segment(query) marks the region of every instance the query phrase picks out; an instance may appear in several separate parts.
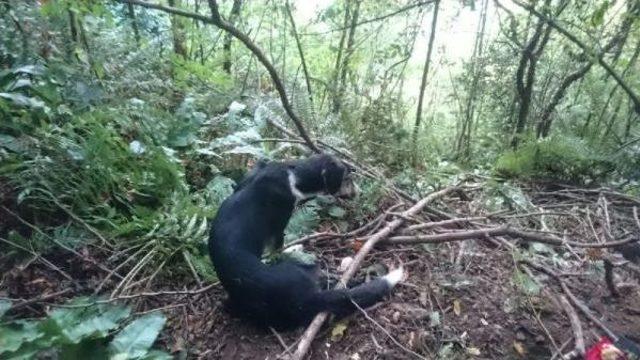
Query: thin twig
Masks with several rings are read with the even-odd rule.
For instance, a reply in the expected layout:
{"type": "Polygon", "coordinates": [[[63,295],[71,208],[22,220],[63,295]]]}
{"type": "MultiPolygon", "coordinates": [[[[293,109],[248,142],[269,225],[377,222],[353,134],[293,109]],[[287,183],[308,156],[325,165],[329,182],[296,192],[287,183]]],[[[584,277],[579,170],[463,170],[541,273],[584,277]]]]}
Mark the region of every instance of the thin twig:
{"type": "Polygon", "coordinates": [[[351,299],[351,301],[356,308],[362,313],[364,317],[381,330],[385,335],[391,339],[391,341],[407,353],[412,355],[417,358],[426,360],[427,358],[419,354],[408,348],[399,342],[395,337],[390,334],[390,332],[374,319],[361,307],[357,303],[351,299]]]}
{"type": "Polygon", "coordinates": [[[284,340],[281,336],[273,327],[269,327],[269,328],[272,333],[277,339],[283,348],[285,353],[290,353],[291,346],[288,346],[284,340]]]}
{"type": "Polygon", "coordinates": [[[42,295],[31,299],[25,300],[16,304],[11,306],[10,310],[14,311],[21,308],[32,304],[49,300],[60,296],[68,293],[72,291],[72,289],[68,288],[56,292],[42,295]]]}
{"type": "Polygon", "coordinates": [[[9,240],[0,237],[0,241],[1,241],[19,249],[31,254],[37,259],[41,261],[44,265],[49,267],[53,270],[59,273],[68,280],[74,282],[73,278],[68,274],[57,266],[46,259],[39,254],[32,250],[26,248],[9,240]]]}
{"type": "Polygon", "coordinates": [[[39,234],[50,240],[58,246],[67,251],[73,254],[82,260],[94,265],[105,272],[110,273],[114,273],[118,277],[123,278],[117,273],[112,270],[101,264],[95,260],[85,256],[81,254],[77,251],[62,243],[58,240],[42,231],[41,229],[25,220],[21,216],[4,206],[0,206],[2,209],[13,216],[19,221],[26,226],[30,228],[39,234]]]}

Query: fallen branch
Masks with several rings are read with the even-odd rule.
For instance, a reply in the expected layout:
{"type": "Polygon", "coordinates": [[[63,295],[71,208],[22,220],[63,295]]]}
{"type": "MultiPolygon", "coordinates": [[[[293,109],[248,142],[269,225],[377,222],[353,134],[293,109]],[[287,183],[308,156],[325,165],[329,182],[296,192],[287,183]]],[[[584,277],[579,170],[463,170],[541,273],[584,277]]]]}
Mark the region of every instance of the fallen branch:
{"type": "Polygon", "coordinates": [[[392,206],[385,212],[381,214],[372,220],[360,227],[345,233],[325,232],[316,233],[305,236],[290,242],[284,246],[284,249],[289,248],[296,245],[303,244],[311,241],[338,238],[344,239],[359,235],[368,230],[371,229],[375,230],[376,225],[384,219],[390,211],[398,207],[403,204],[397,204],[392,206]]]}
{"type": "MultiPolygon", "coordinates": [[[[351,279],[367,255],[377,243],[388,237],[391,233],[397,230],[404,222],[404,218],[396,218],[379,231],[370,237],[360,249],[354,258],[349,267],[342,276],[335,288],[342,288],[346,287],[346,283],[351,279]]],[[[313,340],[328,316],[326,311],[317,315],[305,331],[301,338],[296,350],[292,357],[293,360],[301,360],[305,355],[309,349],[313,340]]],[[[403,213],[404,216],[414,216],[425,208],[425,206],[436,199],[459,189],[458,187],[449,187],[438,191],[434,192],[425,197],[403,213]]]]}
{"type": "Polygon", "coordinates": [[[40,302],[46,301],[63,295],[69,293],[72,289],[68,288],[63,290],[52,293],[46,294],[41,295],[41,296],[30,299],[24,300],[10,307],[10,310],[13,311],[26,306],[40,302]]]}
{"type": "Polygon", "coordinates": [[[467,218],[456,218],[434,222],[430,222],[418,224],[413,225],[409,226],[403,230],[403,233],[419,230],[429,229],[437,227],[445,227],[451,225],[455,225],[463,223],[468,223],[473,221],[477,221],[487,219],[484,217],[469,217],[467,218]]]}
{"type": "Polygon", "coordinates": [[[559,299],[563,309],[569,318],[572,329],[574,336],[574,351],[578,353],[582,357],[585,353],[585,346],[583,333],[581,323],[575,310],[571,305],[565,296],[560,295],[559,299]]]}
{"type": "Polygon", "coordinates": [[[555,279],[559,283],[561,288],[573,305],[581,311],[584,315],[607,335],[614,342],[618,340],[618,337],[598,319],[593,314],[573,293],[566,284],[566,282],[554,271],[546,267],[539,265],[527,260],[521,260],[520,263],[530,267],[555,279]]]}
{"type": "Polygon", "coordinates": [[[527,241],[543,243],[558,246],[563,246],[568,245],[583,248],[607,248],[614,247],[640,241],[632,236],[623,240],[601,243],[585,243],[574,241],[567,241],[555,236],[525,231],[511,228],[507,225],[503,226],[475,230],[455,232],[442,234],[428,235],[395,236],[387,239],[383,242],[394,244],[411,244],[434,243],[442,243],[473,239],[502,236],[508,236],[521,239],[527,241]]]}

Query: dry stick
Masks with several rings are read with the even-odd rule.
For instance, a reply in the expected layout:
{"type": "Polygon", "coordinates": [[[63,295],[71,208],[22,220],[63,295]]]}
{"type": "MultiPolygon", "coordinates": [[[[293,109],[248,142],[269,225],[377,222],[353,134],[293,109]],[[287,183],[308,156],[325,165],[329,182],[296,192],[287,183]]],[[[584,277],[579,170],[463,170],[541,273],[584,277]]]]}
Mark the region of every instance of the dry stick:
{"type": "Polygon", "coordinates": [[[289,101],[283,84],[276,70],[258,46],[246,35],[227,21],[223,19],[219,12],[218,5],[215,0],[208,0],[208,2],[211,13],[210,17],[173,7],[148,2],[139,0],[114,0],[121,3],[133,4],[148,8],[157,10],[186,17],[206,23],[211,24],[227,32],[245,45],[265,68],[269,74],[280,97],[284,109],[295,125],[300,135],[304,140],[308,148],[317,153],[321,152],[310,138],[303,126],[299,118],[295,113],[289,101]]]}
{"type": "Polygon", "coordinates": [[[44,264],[60,274],[68,280],[72,282],[75,280],[72,277],[57,266],[49,261],[39,254],[34,251],[4,238],[0,237],[0,241],[8,244],[21,250],[29,253],[35,257],[35,259],[40,260],[44,264]]]}
{"type": "Polygon", "coordinates": [[[397,204],[390,207],[383,213],[377,216],[377,217],[360,227],[345,233],[324,232],[312,234],[302,237],[289,243],[284,246],[284,249],[300,244],[304,244],[305,243],[313,240],[339,238],[343,239],[352,237],[360,234],[374,227],[380,222],[393,210],[397,208],[403,204],[397,204]]]}
{"type": "MultiPolygon", "coordinates": [[[[367,255],[377,243],[386,238],[404,223],[404,219],[397,218],[390,222],[382,229],[369,238],[356,255],[347,270],[342,276],[335,288],[344,288],[346,283],[351,279],[367,255]]],[[[292,358],[294,360],[301,360],[305,355],[309,349],[314,338],[322,325],[327,318],[328,314],[324,312],[317,315],[305,331],[292,358]]],[[[428,204],[438,198],[459,189],[458,187],[449,187],[432,193],[425,197],[403,213],[406,216],[412,216],[418,214],[428,204]]]]}
{"type": "Polygon", "coordinates": [[[582,248],[605,248],[614,247],[640,241],[632,236],[622,240],[605,243],[585,243],[573,241],[567,241],[555,236],[525,231],[511,228],[505,225],[497,227],[466,231],[432,235],[396,236],[386,239],[384,243],[399,244],[443,243],[448,242],[489,237],[504,236],[508,236],[528,241],[538,242],[558,246],[569,245],[582,248]]]}
{"type": "Polygon", "coordinates": [[[579,318],[575,310],[568,301],[565,296],[561,295],[559,297],[562,306],[570,321],[574,336],[575,347],[575,351],[577,351],[580,356],[584,356],[585,352],[585,346],[583,333],[581,323],[579,318]]]}
{"type": "Polygon", "coordinates": [[[457,218],[446,220],[439,221],[435,222],[430,222],[412,225],[407,227],[403,230],[403,233],[408,232],[419,230],[430,229],[435,227],[439,227],[469,222],[473,221],[477,221],[486,219],[486,217],[470,217],[466,218],[457,218]]]}
{"type": "Polygon", "coordinates": [[[598,319],[593,314],[572,292],[561,277],[552,270],[546,267],[539,265],[527,260],[521,260],[520,263],[524,264],[536,270],[544,273],[550,276],[556,280],[573,305],[579,309],[582,313],[608,336],[613,341],[618,341],[618,337],[610,330],[598,319]]]}
{"type": "MultiPolygon", "coordinates": [[[[82,260],[86,262],[90,263],[94,265],[103,271],[111,274],[112,270],[101,264],[97,261],[83,255],[74,249],[67,246],[55,238],[49,235],[36,226],[30,223],[17,214],[11,210],[4,206],[0,206],[2,209],[10,214],[23,224],[53,242],[58,246],[67,251],[73,254],[82,260]]],[[[122,278],[119,274],[115,273],[116,276],[122,278]]]]}
{"type": "Polygon", "coordinates": [[[72,308],[78,308],[110,303],[123,300],[129,300],[144,297],[150,297],[174,295],[197,295],[206,292],[215,287],[220,283],[216,282],[196,290],[161,291],[155,292],[144,292],[126,295],[122,295],[102,300],[96,300],[91,302],[80,304],[50,304],[55,307],[72,308]]]}
{"type": "Polygon", "coordinates": [[[112,292],[109,298],[113,298],[124,289],[126,285],[128,285],[137,274],[147,263],[156,253],[156,248],[154,248],[145,255],[129,272],[120,282],[112,292]]]}
{"type": "Polygon", "coordinates": [[[392,342],[402,349],[404,351],[416,357],[417,358],[426,360],[426,358],[412,350],[408,348],[401,343],[386,329],[378,322],[369,315],[363,308],[358,305],[355,301],[351,300],[353,304],[363,315],[363,316],[377,327],[388,337],[390,338],[392,342]]]}
{"type": "Polygon", "coordinates": [[[283,338],[281,336],[273,327],[269,327],[269,328],[272,333],[277,339],[283,348],[285,353],[290,353],[290,351],[291,347],[287,345],[283,338]]]}
{"type": "Polygon", "coordinates": [[[633,207],[633,213],[634,219],[639,230],[640,230],[640,217],[638,215],[638,211],[637,207],[633,207]]]}
{"type": "Polygon", "coordinates": [[[97,230],[90,225],[77,215],[70,210],[55,197],[55,196],[49,187],[50,186],[44,185],[47,188],[46,192],[44,189],[37,189],[41,192],[49,196],[52,201],[62,210],[75,221],[82,225],[84,227],[91,233],[97,237],[102,243],[113,247],[112,243],[106,240],[106,238],[97,230]]]}
{"type": "Polygon", "coordinates": [[[196,281],[197,282],[199,287],[202,287],[202,281],[199,276],[192,263],[186,250],[183,250],[182,253],[183,257],[196,281]]]}
{"type": "Polygon", "coordinates": [[[122,262],[118,265],[105,277],[94,291],[94,295],[97,295],[100,291],[105,286],[107,282],[112,276],[116,272],[122,268],[130,261],[137,257],[140,253],[146,249],[146,247],[153,244],[152,242],[148,242],[122,262]]]}
{"type": "Polygon", "coordinates": [[[48,294],[45,294],[35,298],[31,299],[25,300],[10,307],[10,310],[14,311],[20,308],[36,303],[48,300],[68,293],[72,291],[73,290],[68,288],[63,290],[48,294]]]}

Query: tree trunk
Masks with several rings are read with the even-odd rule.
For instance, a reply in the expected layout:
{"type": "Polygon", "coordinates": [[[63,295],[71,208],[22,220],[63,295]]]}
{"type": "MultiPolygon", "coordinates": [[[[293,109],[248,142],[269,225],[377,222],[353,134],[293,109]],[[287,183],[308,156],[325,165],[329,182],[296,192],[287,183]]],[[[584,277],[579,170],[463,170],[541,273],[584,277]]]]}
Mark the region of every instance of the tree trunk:
{"type": "MultiPolygon", "coordinates": [[[[231,61],[231,46],[233,37],[230,33],[226,33],[224,38],[223,47],[224,59],[223,66],[223,70],[230,75],[232,62],[231,61]]],[[[242,4],[242,0],[234,0],[233,3],[228,20],[231,25],[235,26],[236,21],[240,14],[242,4]]]]}
{"type": "Polygon", "coordinates": [[[422,118],[422,110],[425,92],[432,55],[433,46],[435,38],[440,1],[441,0],[435,0],[432,20],[431,23],[431,30],[428,43],[428,47],[420,87],[415,121],[412,133],[412,147],[411,151],[412,157],[412,162],[415,167],[417,158],[416,150],[417,152],[417,138],[422,118]]]}
{"type": "MultiPolygon", "coordinates": [[[[556,27],[546,23],[548,19],[539,18],[533,35],[523,51],[517,72],[516,79],[516,85],[519,97],[519,107],[518,116],[513,137],[511,143],[512,148],[516,149],[527,125],[529,112],[532,100],[537,62],[550,38],[551,30],[556,27]],[[526,78],[524,75],[526,69],[526,78]]],[[[554,16],[559,16],[569,3],[569,1],[561,1],[554,12],[554,16]]],[[[543,9],[548,9],[551,5],[551,0],[544,0],[543,9]]],[[[536,11],[532,6],[530,12],[536,11]]]]}
{"type": "Polygon", "coordinates": [[[552,116],[557,106],[563,98],[566,91],[571,84],[580,79],[589,71],[593,64],[590,62],[565,78],[556,91],[547,107],[544,109],[538,124],[536,131],[537,138],[544,138],[548,136],[551,126],[553,120],[552,116]]]}
{"type": "Polygon", "coordinates": [[[340,67],[342,63],[342,58],[344,51],[344,47],[348,32],[349,26],[348,27],[350,16],[350,3],[347,1],[345,1],[345,8],[343,26],[343,31],[342,31],[336,56],[336,60],[335,62],[334,69],[331,80],[331,88],[325,89],[331,92],[331,97],[332,105],[335,101],[336,95],[338,91],[338,82],[340,71],[340,67]]]}
{"type": "MultiPolygon", "coordinates": [[[[629,61],[627,65],[621,74],[624,78],[628,72],[635,64],[640,54],[640,42],[638,42],[635,47],[634,52],[629,61]]],[[[619,87],[619,84],[616,84],[611,90],[600,113],[598,120],[598,123],[600,123],[604,117],[608,108],[610,103],[619,87]]]]}
{"type": "Polygon", "coordinates": [[[311,83],[310,81],[311,77],[309,73],[305,59],[304,54],[297,30],[296,26],[291,10],[290,5],[288,0],[285,3],[285,7],[290,23],[291,23],[292,31],[296,44],[300,58],[302,67],[304,73],[307,90],[310,103],[313,108],[313,95],[311,83]]]}
{"type": "Polygon", "coordinates": [[[130,19],[131,25],[136,43],[136,45],[140,46],[140,37],[138,25],[133,4],[129,3],[127,6],[128,11],[128,15],[130,19]]]}
{"type": "Polygon", "coordinates": [[[357,25],[359,14],[360,5],[362,0],[355,0],[355,3],[347,38],[347,42],[346,47],[340,68],[340,75],[337,81],[337,89],[334,100],[333,109],[333,113],[338,113],[342,105],[349,61],[354,49],[353,49],[355,37],[355,32],[357,25]]]}
{"type": "MultiPolygon", "coordinates": [[[[533,94],[533,87],[535,79],[535,74],[538,57],[544,48],[549,35],[543,36],[545,21],[539,20],[532,36],[523,50],[522,54],[516,74],[516,87],[518,95],[519,110],[511,145],[515,149],[518,145],[526,127],[533,94]]],[[[545,34],[549,34],[550,29],[548,27],[545,34]]]]}
{"type": "MultiPolygon", "coordinates": [[[[173,40],[173,49],[174,53],[184,59],[187,59],[187,53],[186,48],[184,44],[184,29],[180,17],[172,14],[171,17],[171,24],[173,40]]],[[[168,0],[168,5],[174,8],[179,7],[180,0],[168,0]]]]}
{"type": "Polygon", "coordinates": [[[70,35],[73,42],[77,43],[78,41],[78,34],[79,32],[77,27],[77,23],[76,19],[75,12],[71,10],[67,10],[68,17],[69,21],[70,35]]]}
{"type": "Polygon", "coordinates": [[[482,57],[483,49],[484,35],[486,23],[488,4],[488,0],[484,0],[482,7],[474,47],[474,49],[471,61],[471,71],[472,81],[466,106],[465,115],[458,139],[457,150],[459,156],[469,157],[470,151],[470,145],[475,109],[475,103],[478,90],[478,86],[480,75],[480,69],[484,68],[482,63],[478,63],[478,59],[482,57]]]}

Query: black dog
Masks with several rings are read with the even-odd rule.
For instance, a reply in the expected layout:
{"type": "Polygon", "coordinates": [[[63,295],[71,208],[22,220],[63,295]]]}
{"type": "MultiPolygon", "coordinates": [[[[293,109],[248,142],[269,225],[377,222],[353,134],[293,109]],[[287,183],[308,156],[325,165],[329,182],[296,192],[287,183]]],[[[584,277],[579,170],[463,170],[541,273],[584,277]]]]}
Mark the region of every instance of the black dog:
{"type": "Polygon", "coordinates": [[[229,295],[230,311],[262,327],[272,327],[282,330],[290,329],[308,324],[318,312],[329,311],[340,318],[356,310],[353,302],[364,308],[372,305],[381,300],[403,276],[402,269],[394,270],[385,276],[349,289],[322,291],[318,284],[316,266],[286,260],[272,265],[263,264],[261,257],[266,245],[272,244],[277,248],[282,248],[285,228],[297,203],[322,193],[337,196],[353,195],[354,191],[348,168],[340,161],[329,155],[317,155],[307,159],[289,162],[259,163],[238,186],[233,194],[222,203],[213,222],[209,242],[210,255],[220,281],[229,295]]]}

